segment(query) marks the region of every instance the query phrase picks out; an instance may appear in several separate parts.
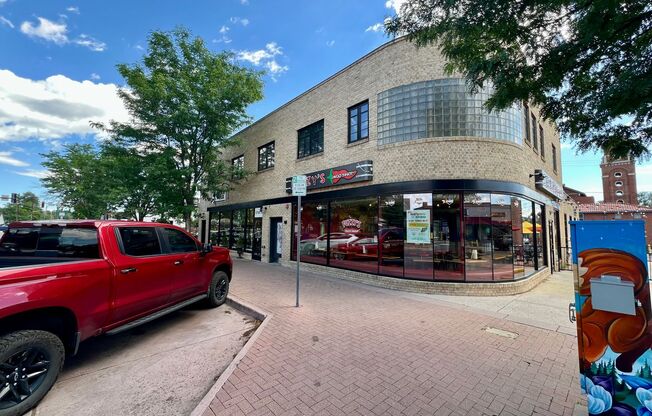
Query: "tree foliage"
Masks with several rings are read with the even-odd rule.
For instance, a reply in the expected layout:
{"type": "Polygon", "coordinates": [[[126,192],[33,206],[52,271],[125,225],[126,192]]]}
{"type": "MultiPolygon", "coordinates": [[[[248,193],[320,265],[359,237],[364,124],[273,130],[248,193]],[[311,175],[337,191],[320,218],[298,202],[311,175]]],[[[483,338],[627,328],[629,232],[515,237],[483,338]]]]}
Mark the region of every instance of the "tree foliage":
{"type": "Polygon", "coordinates": [[[73,209],[77,218],[99,218],[110,211],[112,207],[112,196],[108,186],[110,182],[108,174],[101,160],[101,156],[91,144],[71,144],[65,146],[62,152],[51,151],[42,155],[44,159],[43,166],[48,169],[49,175],[41,180],[44,187],[53,195],[57,196],[60,200],[62,205],[73,209]]]}
{"type": "Polygon", "coordinates": [[[9,223],[13,221],[26,220],[38,220],[47,218],[47,213],[41,209],[41,202],[35,194],[31,192],[26,192],[22,194],[18,194],[17,203],[9,203],[4,207],[0,209],[0,213],[4,217],[4,222],[9,223]]]}
{"type": "Polygon", "coordinates": [[[132,119],[128,123],[112,122],[107,125],[96,125],[110,134],[116,143],[136,150],[144,157],[154,156],[160,162],[159,185],[170,216],[183,217],[188,227],[198,194],[209,199],[213,194],[228,190],[233,179],[241,177],[239,172],[233,173],[231,164],[221,158],[221,153],[225,148],[236,144],[231,134],[250,120],[245,111],[248,105],[262,98],[261,73],[235,65],[231,53],[215,53],[209,50],[200,38],[193,38],[187,30],[181,28],[171,32],[153,32],[148,39],[148,50],[142,62],[134,65],[118,64],[118,70],[128,86],[118,92],[132,119]]]}
{"type": "Polygon", "coordinates": [[[652,207],[652,192],[641,192],[637,194],[637,197],[639,205],[648,207],[652,207]]]}
{"type": "Polygon", "coordinates": [[[530,101],[540,106],[543,116],[556,121],[562,134],[576,141],[577,150],[601,149],[615,157],[634,156],[650,157],[648,147],[652,140],[652,3],[648,0],[615,1],[611,0],[406,0],[398,15],[386,22],[386,30],[393,34],[405,34],[418,45],[438,44],[447,60],[447,71],[460,73],[467,77],[474,88],[492,85],[494,92],[487,104],[490,109],[504,109],[517,102],[530,101]]]}

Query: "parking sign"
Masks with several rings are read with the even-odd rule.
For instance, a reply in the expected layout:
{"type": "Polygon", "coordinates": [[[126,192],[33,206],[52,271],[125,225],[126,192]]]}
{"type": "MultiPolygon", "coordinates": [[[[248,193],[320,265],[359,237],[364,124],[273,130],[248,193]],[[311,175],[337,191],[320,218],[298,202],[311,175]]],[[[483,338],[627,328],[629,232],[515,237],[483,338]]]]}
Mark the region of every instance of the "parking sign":
{"type": "Polygon", "coordinates": [[[292,196],[306,196],[307,190],[306,175],[298,175],[292,177],[292,196]]]}

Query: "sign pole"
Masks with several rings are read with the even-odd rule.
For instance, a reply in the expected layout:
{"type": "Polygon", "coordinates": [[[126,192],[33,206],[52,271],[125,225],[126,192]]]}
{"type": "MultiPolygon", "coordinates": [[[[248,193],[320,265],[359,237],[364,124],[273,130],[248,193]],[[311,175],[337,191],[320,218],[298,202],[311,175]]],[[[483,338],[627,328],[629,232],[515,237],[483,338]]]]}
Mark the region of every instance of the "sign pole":
{"type": "Polygon", "coordinates": [[[292,195],[298,197],[297,202],[297,220],[296,243],[296,263],[297,267],[296,282],[296,303],[295,307],[299,307],[299,297],[300,275],[300,260],[301,252],[300,248],[301,232],[301,197],[306,195],[307,189],[307,179],[305,175],[299,175],[292,177],[292,195]]]}
{"type": "Polygon", "coordinates": [[[299,307],[299,297],[300,275],[300,258],[301,254],[300,249],[301,227],[301,195],[298,196],[297,211],[297,234],[296,239],[297,259],[296,264],[297,262],[296,285],[296,307],[299,307]]]}

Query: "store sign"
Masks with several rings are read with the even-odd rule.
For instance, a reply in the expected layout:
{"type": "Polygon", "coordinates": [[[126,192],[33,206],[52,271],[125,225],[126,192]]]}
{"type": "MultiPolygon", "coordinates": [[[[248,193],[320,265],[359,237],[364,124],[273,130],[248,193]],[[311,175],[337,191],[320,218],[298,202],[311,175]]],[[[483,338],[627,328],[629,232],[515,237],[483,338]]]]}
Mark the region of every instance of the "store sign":
{"type": "Polygon", "coordinates": [[[560,185],[551,177],[543,170],[536,169],[535,172],[535,187],[540,190],[549,194],[560,200],[565,200],[565,193],[562,186],[560,185]]]}
{"type": "MultiPolygon", "coordinates": [[[[319,171],[306,174],[306,182],[308,191],[332,186],[336,186],[365,181],[369,181],[373,179],[373,161],[368,160],[319,171]]],[[[286,192],[289,194],[292,190],[292,178],[286,178],[286,192]]]]}
{"type": "Polygon", "coordinates": [[[262,218],[263,216],[263,211],[262,207],[256,207],[254,210],[254,217],[257,218],[262,218]]]}
{"type": "Polygon", "coordinates": [[[406,210],[407,222],[406,242],[414,244],[430,244],[430,210],[406,210]]]}
{"type": "Polygon", "coordinates": [[[360,232],[361,226],[361,221],[360,221],[356,219],[349,218],[341,222],[344,232],[347,233],[356,234],[360,232]]]}

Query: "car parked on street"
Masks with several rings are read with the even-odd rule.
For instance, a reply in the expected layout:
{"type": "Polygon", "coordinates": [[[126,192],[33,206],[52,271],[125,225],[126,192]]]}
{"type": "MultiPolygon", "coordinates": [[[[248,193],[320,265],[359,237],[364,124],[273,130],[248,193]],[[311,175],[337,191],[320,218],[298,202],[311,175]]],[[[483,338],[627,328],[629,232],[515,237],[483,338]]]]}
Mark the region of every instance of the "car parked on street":
{"type": "Polygon", "coordinates": [[[66,354],[75,354],[81,341],[102,334],[115,334],[152,320],[197,301],[204,301],[208,306],[217,307],[226,301],[232,273],[232,262],[228,250],[204,245],[180,228],[167,224],[121,221],[78,220],[74,221],[13,222],[0,240],[0,416],[19,416],[33,408],[53,386],[63,365],[66,354]]]}

